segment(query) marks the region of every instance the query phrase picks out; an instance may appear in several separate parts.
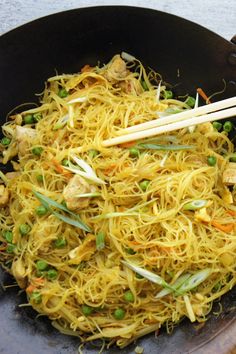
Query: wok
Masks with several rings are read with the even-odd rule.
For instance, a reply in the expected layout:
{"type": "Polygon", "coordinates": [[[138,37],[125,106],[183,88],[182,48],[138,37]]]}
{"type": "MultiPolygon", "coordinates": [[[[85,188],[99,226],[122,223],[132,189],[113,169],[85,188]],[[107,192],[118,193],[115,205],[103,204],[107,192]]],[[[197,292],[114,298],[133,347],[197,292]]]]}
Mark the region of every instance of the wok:
{"type": "MultiPolygon", "coordinates": [[[[149,9],[120,6],[107,6],[78,9],[64,12],[39,19],[9,32],[0,38],[0,110],[1,124],[5,121],[6,114],[20,103],[38,101],[34,94],[43,91],[44,81],[56,73],[75,73],[85,64],[106,63],[114,54],[124,51],[133,54],[147,66],[151,67],[161,73],[166,82],[172,83],[177,94],[194,93],[197,87],[201,87],[209,94],[222,90],[224,78],[227,88],[217,99],[236,95],[236,49],[235,40],[229,42],[216,34],[198,25],[175,16],[149,9]]],[[[24,294],[19,294],[19,288],[10,288],[5,291],[0,288],[0,353],[7,354],[68,354],[77,353],[79,342],[78,338],[64,336],[51,327],[50,322],[43,317],[36,317],[36,313],[29,307],[18,308],[18,304],[25,302],[24,294]]],[[[179,354],[188,353],[236,353],[236,324],[234,320],[236,316],[236,288],[222,298],[223,312],[216,317],[213,313],[206,324],[201,328],[185,320],[175,328],[171,335],[166,335],[164,328],[156,338],[153,333],[137,342],[143,347],[145,353],[179,354]]],[[[0,283],[5,284],[12,284],[12,278],[0,270],[0,283]]],[[[94,345],[88,344],[84,353],[98,353],[98,348],[94,345]]],[[[135,343],[122,351],[125,354],[134,353],[135,343]]],[[[109,353],[120,353],[120,349],[115,348],[109,349],[109,353]]],[[[213,311],[219,312],[219,302],[216,302],[213,311]]]]}

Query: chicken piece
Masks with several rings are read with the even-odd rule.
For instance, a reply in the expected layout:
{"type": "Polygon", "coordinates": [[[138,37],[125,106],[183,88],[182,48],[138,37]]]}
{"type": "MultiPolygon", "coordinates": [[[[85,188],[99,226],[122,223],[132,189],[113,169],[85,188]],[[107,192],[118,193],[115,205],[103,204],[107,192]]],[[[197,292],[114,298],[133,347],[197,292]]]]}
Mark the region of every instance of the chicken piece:
{"type": "Polygon", "coordinates": [[[19,176],[20,176],[21,173],[19,172],[9,172],[5,174],[6,178],[10,180],[11,180],[19,176]]]}
{"type": "Polygon", "coordinates": [[[114,83],[114,82],[122,80],[124,80],[127,76],[129,72],[126,67],[126,63],[125,62],[120,56],[121,55],[115,55],[111,61],[108,65],[104,73],[104,77],[109,81],[114,83]]]}
{"type": "Polygon", "coordinates": [[[211,123],[209,122],[205,123],[203,123],[198,126],[198,131],[203,134],[205,134],[209,133],[214,132],[214,129],[211,123]]]}
{"type": "Polygon", "coordinates": [[[89,260],[96,250],[96,237],[92,234],[87,234],[86,238],[82,244],[71,251],[69,252],[69,256],[71,260],[68,262],[71,264],[79,264],[83,261],[85,261],[89,260]]]}
{"type": "Polygon", "coordinates": [[[211,217],[208,215],[206,207],[204,207],[197,211],[195,211],[195,213],[194,217],[196,221],[205,222],[209,222],[211,221],[211,217]]]}
{"type": "Polygon", "coordinates": [[[11,271],[12,269],[12,273],[15,278],[17,282],[20,287],[20,288],[24,289],[26,287],[27,283],[27,279],[25,266],[24,265],[22,259],[21,260],[20,258],[15,261],[13,261],[11,271]]]}
{"type": "Polygon", "coordinates": [[[224,184],[229,185],[236,184],[236,163],[230,162],[227,166],[223,173],[223,183],[226,183],[224,184]]]}
{"type": "Polygon", "coordinates": [[[67,186],[64,188],[63,195],[67,205],[68,209],[72,210],[83,209],[87,207],[89,205],[90,199],[89,197],[80,197],[77,195],[87,193],[92,193],[96,191],[96,188],[92,185],[91,185],[83,178],[77,175],[75,175],[75,176],[71,178],[67,186]]]}
{"type": "Polygon", "coordinates": [[[9,198],[9,192],[7,188],[8,187],[3,186],[5,185],[0,185],[0,207],[4,207],[8,202],[9,198]]]}
{"type": "Polygon", "coordinates": [[[16,126],[16,140],[18,143],[18,150],[20,155],[23,156],[26,154],[28,149],[29,149],[31,140],[32,140],[36,137],[36,133],[37,134],[35,130],[31,128],[28,128],[20,126],[16,126]]]}
{"type": "Polygon", "coordinates": [[[229,190],[228,188],[225,188],[223,192],[221,194],[222,199],[225,203],[232,204],[233,204],[233,198],[232,194],[229,190]]]}
{"type": "Polygon", "coordinates": [[[130,93],[140,95],[143,91],[142,87],[140,83],[137,79],[133,78],[132,80],[122,81],[119,84],[119,85],[124,92],[129,94],[130,93]]]}

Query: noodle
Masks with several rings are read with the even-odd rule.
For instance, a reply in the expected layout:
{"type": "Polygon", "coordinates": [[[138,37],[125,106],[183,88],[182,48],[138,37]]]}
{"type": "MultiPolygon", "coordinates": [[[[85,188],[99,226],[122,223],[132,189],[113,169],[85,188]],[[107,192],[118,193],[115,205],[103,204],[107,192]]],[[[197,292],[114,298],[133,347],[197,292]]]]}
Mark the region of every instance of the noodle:
{"type": "Polygon", "coordinates": [[[224,183],[223,174],[235,149],[226,133],[217,131],[210,123],[199,126],[191,133],[186,129],[152,139],[152,144],[166,146],[167,150],[141,148],[140,142],[134,142],[133,146],[116,146],[104,149],[102,141],[116,135],[120,129],[154,119],[159,114],[168,114],[168,109],[190,109],[187,103],[172,97],[166,98],[166,87],[160,85],[160,76],[152,71],[147,72],[139,61],[125,63],[119,56],[115,56],[108,64],[102,67],[85,66],[80,73],[72,75],[58,75],[48,80],[39,106],[11,117],[3,127],[3,132],[11,141],[9,145],[2,147],[3,164],[14,159],[14,175],[5,174],[8,196],[2,204],[0,216],[0,259],[1,263],[16,279],[20,287],[26,290],[29,302],[36,311],[49,317],[55,327],[63,333],[79,336],[86,342],[104,338],[122,348],[141,336],[157,330],[165,323],[169,328],[186,316],[192,321],[204,322],[212,307],[212,302],[230,290],[236,284],[236,236],[235,209],[236,193],[224,183]],[[186,280],[203,276],[196,286],[186,287],[186,280]],[[201,200],[204,207],[192,209],[192,202],[201,200]],[[208,164],[208,156],[216,158],[216,165],[208,164]],[[182,285],[176,285],[181,279],[185,279],[182,285]],[[160,98],[156,96],[160,86],[160,98]]]}

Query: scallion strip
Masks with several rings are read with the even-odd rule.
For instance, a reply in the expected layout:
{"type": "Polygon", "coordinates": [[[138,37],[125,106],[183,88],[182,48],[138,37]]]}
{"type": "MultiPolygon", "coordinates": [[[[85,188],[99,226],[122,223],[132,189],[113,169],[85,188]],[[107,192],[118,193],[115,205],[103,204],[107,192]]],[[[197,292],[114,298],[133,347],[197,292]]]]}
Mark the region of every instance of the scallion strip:
{"type": "Polygon", "coordinates": [[[103,249],[104,247],[105,249],[105,233],[101,231],[96,235],[96,249],[99,251],[103,249]]]}
{"type": "Polygon", "coordinates": [[[166,282],[165,280],[158,275],[154,273],[140,267],[130,263],[126,261],[121,261],[122,263],[135,272],[140,275],[152,282],[159,285],[163,286],[163,287],[171,290],[172,291],[175,289],[167,283],[166,282]]]}
{"type": "Polygon", "coordinates": [[[184,210],[188,210],[192,211],[200,209],[204,207],[208,204],[208,201],[203,199],[198,199],[200,200],[195,200],[191,202],[184,204],[183,209],[184,210]]]}
{"type": "Polygon", "coordinates": [[[197,272],[187,279],[177,290],[180,295],[182,295],[187,292],[195,288],[200,284],[207,279],[212,272],[212,269],[208,268],[207,268],[197,272]]]}
{"type": "Polygon", "coordinates": [[[137,148],[143,150],[147,149],[151,150],[166,151],[171,151],[188,150],[196,148],[194,147],[196,146],[188,145],[174,145],[168,144],[170,145],[158,144],[145,144],[141,143],[141,144],[136,145],[137,148]]]}
{"type": "MultiPolygon", "coordinates": [[[[172,284],[172,287],[176,289],[177,291],[178,289],[186,280],[190,278],[191,274],[187,273],[182,275],[172,284]]],[[[161,298],[173,292],[172,291],[171,289],[164,289],[160,291],[155,297],[156,298],[161,298]]]]}

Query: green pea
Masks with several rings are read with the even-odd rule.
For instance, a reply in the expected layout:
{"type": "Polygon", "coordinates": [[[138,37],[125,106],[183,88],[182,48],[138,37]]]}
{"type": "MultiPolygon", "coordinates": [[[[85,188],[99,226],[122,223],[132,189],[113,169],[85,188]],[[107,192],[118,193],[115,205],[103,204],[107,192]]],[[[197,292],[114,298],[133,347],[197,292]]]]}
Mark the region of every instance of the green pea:
{"type": "Polygon", "coordinates": [[[209,166],[215,166],[217,161],[216,157],[214,156],[208,156],[207,158],[207,162],[209,166]]]}
{"type": "Polygon", "coordinates": [[[128,302],[134,302],[134,297],[133,293],[129,290],[125,292],[124,295],[124,300],[128,302]]]}
{"type": "Polygon", "coordinates": [[[36,178],[39,183],[42,183],[44,179],[43,176],[44,175],[37,175],[36,178]]]}
{"type": "Polygon", "coordinates": [[[214,129],[217,129],[215,130],[220,131],[222,128],[223,124],[217,121],[216,121],[212,123],[214,129]]]}
{"type": "Polygon", "coordinates": [[[164,94],[164,98],[166,99],[170,99],[173,98],[173,92],[169,90],[165,90],[163,96],[164,94]]]}
{"type": "Polygon", "coordinates": [[[233,128],[233,123],[230,121],[226,121],[223,126],[223,130],[226,132],[230,132],[233,128]]]}
{"type": "Polygon", "coordinates": [[[60,90],[59,88],[58,95],[60,98],[64,98],[68,96],[69,94],[69,93],[65,88],[61,88],[60,90]]]}
{"type": "Polygon", "coordinates": [[[140,182],[139,181],[139,185],[141,189],[141,190],[145,192],[147,189],[150,183],[150,181],[148,180],[144,180],[140,182]]]}
{"type": "Polygon", "coordinates": [[[57,270],[53,269],[49,269],[51,270],[48,270],[46,275],[47,279],[51,280],[55,280],[57,278],[58,274],[57,270]]]}
{"type": "Polygon", "coordinates": [[[19,231],[22,236],[26,235],[27,234],[31,231],[31,229],[30,225],[26,224],[21,224],[19,227],[19,231]]]}
{"type": "Polygon", "coordinates": [[[57,248],[62,248],[66,246],[67,244],[67,243],[66,239],[60,238],[58,238],[58,239],[54,241],[54,246],[57,248]]]}
{"type": "Polygon", "coordinates": [[[140,152],[138,151],[140,150],[134,147],[133,147],[129,149],[129,153],[130,157],[134,158],[139,157],[140,152]]]}
{"type": "Polygon", "coordinates": [[[42,296],[40,292],[38,291],[33,291],[30,297],[31,300],[37,304],[40,304],[42,301],[42,296]]]}
{"type": "Polygon", "coordinates": [[[122,320],[125,316],[125,310],[121,308],[119,308],[115,310],[113,314],[114,318],[118,320],[122,320]]]}
{"type": "Polygon", "coordinates": [[[188,96],[188,97],[185,102],[189,107],[193,108],[195,105],[196,100],[195,99],[194,97],[188,96]]]}
{"type": "Polygon", "coordinates": [[[92,159],[96,157],[99,153],[99,151],[94,149],[90,149],[88,153],[90,158],[92,159]]]}
{"type": "Polygon", "coordinates": [[[33,116],[34,121],[37,122],[41,120],[42,118],[42,114],[40,113],[34,113],[33,116]]]}
{"type": "Polygon", "coordinates": [[[232,154],[229,160],[231,161],[229,162],[236,162],[236,153],[235,153],[233,154],[232,154]]]}
{"type": "Polygon", "coordinates": [[[13,238],[13,234],[12,231],[8,230],[4,230],[3,232],[3,236],[6,240],[8,243],[12,243],[13,238]]]}
{"type": "Polygon", "coordinates": [[[141,275],[137,273],[135,275],[137,279],[143,279],[145,278],[141,275]]]}
{"type": "Polygon", "coordinates": [[[70,163],[71,162],[67,159],[63,159],[61,163],[62,165],[68,167],[70,163]]]}
{"type": "Polygon", "coordinates": [[[33,148],[32,149],[32,153],[37,156],[40,156],[42,154],[43,150],[43,148],[41,147],[35,147],[33,148]]]}
{"type": "Polygon", "coordinates": [[[86,316],[88,316],[92,314],[94,310],[93,308],[87,305],[82,305],[81,307],[82,313],[86,316]]]}
{"type": "Polygon", "coordinates": [[[43,215],[47,214],[48,210],[44,205],[42,205],[38,206],[35,210],[36,214],[39,216],[45,216],[43,215]]]}
{"type": "Polygon", "coordinates": [[[28,114],[24,116],[23,119],[25,124],[33,124],[34,122],[34,118],[32,114],[28,114]]]}
{"type": "Polygon", "coordinates": [[[11,143],[11,139],[7,137],[3,137],[1,140],[1,144],[5,146],[9,145],[11,143]]]}
{"type": "Polygon", "coordinates": [[[136,252],[131,248],[126,248],[126,252],[131,255],[134,255],[136,252]]]}
{"type": "Polygon", "coordinates": [[[37,270],[42,271],[46,270],[48,267],[48,263],[46,261],[42,260],[38,260],[36,263],[36,266],[37,270]]]}
{"type": "Polygon", "coordinates": [[[9,243],[6,248],[6,252],[9,254],[14,253],[14,252],[16,248],[17,247],[13,244],[9,243]]]}

